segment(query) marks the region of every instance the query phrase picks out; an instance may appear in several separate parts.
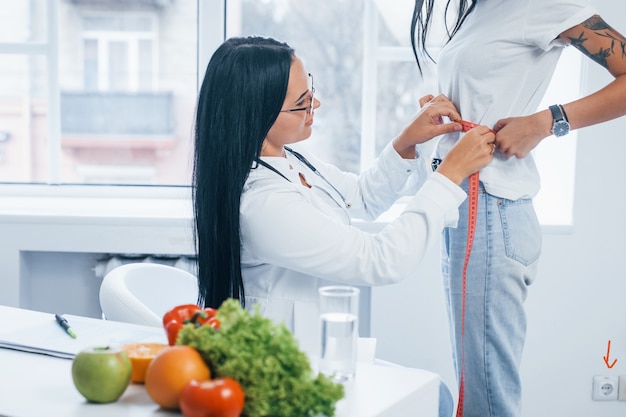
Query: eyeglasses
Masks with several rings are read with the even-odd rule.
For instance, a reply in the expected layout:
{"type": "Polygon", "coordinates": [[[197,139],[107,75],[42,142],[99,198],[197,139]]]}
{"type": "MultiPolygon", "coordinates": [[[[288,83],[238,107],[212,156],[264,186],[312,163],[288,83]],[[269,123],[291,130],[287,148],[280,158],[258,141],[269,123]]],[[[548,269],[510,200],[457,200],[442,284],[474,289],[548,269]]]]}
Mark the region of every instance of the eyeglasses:
{"type": "Polygon", "coordinates": [[[300,107],[291,109],[282,110],[279,112],[291,112],[306,111],[308,116],[312,116],[313,112],[314,104],[314,96],[315,90],[313,82],[313,75],[309,73],[308,75],[311,81],[310,98],[310,102],[308,106],[304,107],[300,107]]]}

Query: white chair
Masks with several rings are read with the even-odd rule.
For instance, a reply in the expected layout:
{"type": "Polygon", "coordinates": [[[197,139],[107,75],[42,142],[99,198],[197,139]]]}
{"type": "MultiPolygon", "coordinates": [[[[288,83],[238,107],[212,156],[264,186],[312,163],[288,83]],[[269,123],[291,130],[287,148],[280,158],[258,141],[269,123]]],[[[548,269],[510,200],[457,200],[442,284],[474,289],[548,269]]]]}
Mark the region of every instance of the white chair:
{"type": "Polygon", "coordinates": [[[105,275],[99,291],[99,299],[104,319],[153,326],[162,326],[162,318],[165,312],[178,305],[185,304],[196,304],[198,295],[197,279],[194,275],[181,269],[167,265],[152,263],[130,263],[115,268],[105,275]]]}

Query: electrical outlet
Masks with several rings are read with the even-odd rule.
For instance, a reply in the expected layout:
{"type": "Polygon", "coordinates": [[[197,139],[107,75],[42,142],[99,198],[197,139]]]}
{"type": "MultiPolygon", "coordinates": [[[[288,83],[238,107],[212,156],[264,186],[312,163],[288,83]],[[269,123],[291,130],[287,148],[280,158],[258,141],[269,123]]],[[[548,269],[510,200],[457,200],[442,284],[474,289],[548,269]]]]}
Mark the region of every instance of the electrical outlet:
{"type": "Polygon", "coordinates": [[[619,376],[594,376],[593,379],[592,395],[592,399],[596,401],[614,401],[618,399],[619,387],[619,376]]]}

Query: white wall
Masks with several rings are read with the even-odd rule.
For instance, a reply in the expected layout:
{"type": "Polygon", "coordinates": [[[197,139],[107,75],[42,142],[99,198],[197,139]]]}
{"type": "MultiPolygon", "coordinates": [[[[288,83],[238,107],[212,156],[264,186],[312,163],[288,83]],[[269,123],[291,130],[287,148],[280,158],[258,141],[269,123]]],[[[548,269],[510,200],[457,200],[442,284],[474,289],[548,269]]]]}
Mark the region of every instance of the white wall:
{"type": "MultiPolygon", "coordinates": [[[[626,117],[619,120],[579,131],[573,230],[566,232],[544,231],[543,249],[537,281],[531,286],[527,303],[528,319],[528,335],[522,364],[524,417],[560,416],[577,417],[621,417],[626,415],[626,402],[598,402],[591,399],[592,375],[626,375],[626,273],[623,262],[626,257],[623,235],[626,231],[626,196],[623,191],[626,177],[626,117]],[[619,359],[613,369],[608,369],[603,360],[609,339],[612,345],[610,359],[619,359]]],[[[455,386],[439,265],[439,252],[435,248],[417,273],[416,278],[392,287],[374,289],[372,296],[372,332],[378,339],[378,354],[383,358],[439,372],[451,386],[455,386]]],[[[626,3],[607,0],[596,0],[594,4],[607,22],[625,35],[626,3]]],[[[612,79],[605,70],[591,61],[588,68],[586,91],[596,91],[612,79]]]]}

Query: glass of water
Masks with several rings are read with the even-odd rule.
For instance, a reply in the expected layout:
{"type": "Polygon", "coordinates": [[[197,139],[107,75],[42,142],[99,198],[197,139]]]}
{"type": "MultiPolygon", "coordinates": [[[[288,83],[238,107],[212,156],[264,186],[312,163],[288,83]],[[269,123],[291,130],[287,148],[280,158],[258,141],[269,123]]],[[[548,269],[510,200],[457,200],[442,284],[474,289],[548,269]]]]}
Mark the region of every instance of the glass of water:
{"type": "Polygon", "coordinates": [[[351,286],[327,286],[319,288],[320,300],[321,335],[321,347],[319,367],[320,372],[332,378],[337,382],[345,382],[353,379],[355,375],[357,356],[358,324],[359,296],[359,289],[351,286]]]}

